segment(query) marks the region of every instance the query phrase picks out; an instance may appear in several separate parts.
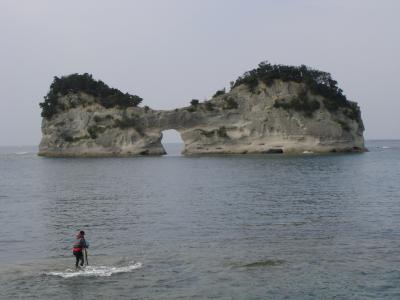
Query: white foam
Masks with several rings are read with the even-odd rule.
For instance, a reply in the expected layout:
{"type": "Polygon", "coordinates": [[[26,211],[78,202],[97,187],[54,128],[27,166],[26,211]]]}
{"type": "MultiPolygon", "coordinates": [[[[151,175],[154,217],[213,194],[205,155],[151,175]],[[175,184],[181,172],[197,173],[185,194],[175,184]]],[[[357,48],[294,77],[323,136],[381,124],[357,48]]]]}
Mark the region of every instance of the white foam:
{"type": "Polygon", "coordinates": [[[302,152],[304,153],[302,154],[312,154],[315,152],[306,150],[302,152]]]}
{"type": "Polygon", "coordinates": [[[70,278],[74,277],[83,276],[107,277],[113,275],[113,274],[130,272],[137,269],[141,268],[142,264],[139,262],[124,266],[119,267],[107,266],[88,266],[84,268],[79,270],[73,269],[68,269],[63,272],[49,272],[45,275],[57,276],[65,278],[70,278]]]}
{"type": "Polygon", "coordinates": [[[17,152],[14,154],[19,155],[25,155],[30,153],[28,152],[17,152]]]}

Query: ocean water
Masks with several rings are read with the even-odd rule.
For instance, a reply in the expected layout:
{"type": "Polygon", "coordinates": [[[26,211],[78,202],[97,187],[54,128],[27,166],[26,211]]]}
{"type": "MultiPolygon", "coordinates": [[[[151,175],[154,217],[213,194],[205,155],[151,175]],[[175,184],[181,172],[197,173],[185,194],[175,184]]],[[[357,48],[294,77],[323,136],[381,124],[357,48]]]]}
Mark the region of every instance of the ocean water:
{"type": "Polygon", "coordinates": [[[35,147],[0,148],[0,299],[400,299],[400,141],[368,141],[369,152],[361,154],[303,155],[251,155],[183,157],[178,155],[177,145],[168,145],[170,155],[162,157],[59,159],[37,157],[35,147]],[[76,230],[85,229],[89,243],[89,267],[75,271],[71,248],[76,230]]]}

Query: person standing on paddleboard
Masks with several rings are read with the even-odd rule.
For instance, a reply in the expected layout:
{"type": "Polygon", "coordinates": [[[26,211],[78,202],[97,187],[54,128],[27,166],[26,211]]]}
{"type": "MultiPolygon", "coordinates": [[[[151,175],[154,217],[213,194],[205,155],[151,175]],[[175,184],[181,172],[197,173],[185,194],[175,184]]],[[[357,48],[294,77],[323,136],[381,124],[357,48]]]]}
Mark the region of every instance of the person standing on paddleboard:
{"type": "Polygon", "coordinates": [[[85,239],[85,233],[84,231],[80,231],[76,236],[76,240],[74,244],[73,245],[73,254],[76,258],[76,268],[78,268],[79,261],[81,261],[80,265],[83,266],[84,264],[84,256],[83,251],[87,251],[86,250],[89,246],[85,239]]]}

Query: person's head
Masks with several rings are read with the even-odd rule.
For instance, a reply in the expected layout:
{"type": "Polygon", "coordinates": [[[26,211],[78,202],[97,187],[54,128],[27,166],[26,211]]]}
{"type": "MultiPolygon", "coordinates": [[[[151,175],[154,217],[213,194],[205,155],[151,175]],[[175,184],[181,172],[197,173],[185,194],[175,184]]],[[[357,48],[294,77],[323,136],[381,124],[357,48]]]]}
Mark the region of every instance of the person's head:
{"type": "Polygon", "coordinates": [[[85,232],[84,231],[80,231],[80,235],[83,237],[85,234],[85,232]]]}

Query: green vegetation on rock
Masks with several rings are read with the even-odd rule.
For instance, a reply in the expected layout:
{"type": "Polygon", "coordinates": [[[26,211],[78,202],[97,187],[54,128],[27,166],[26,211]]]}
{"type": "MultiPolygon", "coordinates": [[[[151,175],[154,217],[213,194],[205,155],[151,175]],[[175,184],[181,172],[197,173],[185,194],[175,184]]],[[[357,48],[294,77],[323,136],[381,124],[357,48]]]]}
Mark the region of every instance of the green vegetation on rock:
{"type": "Polygon", "coordinates": [[[44,101],[39,104],[42,109],[42,117],[49,119],[59,110],[65,110],[65,106],[58,102],[58,97],[66,95],[70,93],[77,93],[82,92],[95,97],[99,97],[99,103],[106,108],[119,107],[134,107],[140,104],[143,99],[136,95],[131,95],[128,93],[124,93],[117,89],[111,88],[102,81],[93,79],[92,75],[87,73],[82,74],[73,74],[59,78],[60,77],[55,77],[46,96],[44,97],[44,101]]]}
{"type": "Polygon", "coordinates": [[[112,120],[113,118],[113,116],[108,114],[106,115],[95,115],[93,118],[94,122],[97,123],[103,122],[105,121],[112,120]]]}
{"type": "Polygon", "coordinates": [[[286,110],[290,110],[292,109],[296,111],[302,111],[305,115],[307,117],[312,117],[313,113],[320,108],[320,104],[317,100],[313,100],[308,97],[306,92],[303,92],[299,94],[299,96],[294,98],[289,101],[283,100],[285,99],[279,100],[278,100],[274,103],[274,107],[277,108],[282,108],[286,110]]]}
{"type": "Polygon", "coordinates": [[[217,91],[213,96],[213,98],[219,96],[224,95],[226,92],[225,88],[222,89],[217,91]]]}
{"type": "Polygon", "coordinates": [[[199,100],[195,99],[192,99],[190,103],[192,106],[197,106],[199,104],[199,100]]]}
{"type": "Polygon", "coordinates": [[[224,138],[229,138],[226,128],[223,126],[216,129],[210,131],[199,129],[201,135],[202,134],[204,136],[209,138],[217,136],[217,137],[224,138]]]}
{"type": "Polygon", "coordinates": [[[209,102],[205,102],[205,107],[206,111],[212,111],[214,110],[214,106],[213,103],[208,101],[209,102]]]}
{"type": "Polygon", "coordinates": [[[192,99],[190,102],[191,106],[188,109],[189,112],[195,112],[197,109],[199,104],[199,100],[195,99],[192,99]]]}
{"type": "Polygon", "coordinates": [[[89,135],[92,139],[96,139],[97,138],[99,134],[103,133],[106,129],[105,127],[95,125],[90,127],[87,130],[89,134],[89,135]]]}
{"type": "Polygon", "coordinates": [[[231,97],[225,97],[224,100],[224,104],[223,108],[226,109],[237,109],[238,107],[238,103],[231,97]]]}
{"type": "Polygon", "coordinates": [[[119,128],[124,129],[129,128],[133,128],[137,127],[137,123],[135,119],[124,116],[122,119],[116,119],[115,121],[115,125],[119,128]]]}
{"type": "Polygon", "coordinates": [[[228,138],[229,136],[227,135],[227,131],[225,127],[223,125],[221,128],[220,126],[218,130],[217,131],[217,135],[220,137],[224,138],[228,138]]]}
{"type": "Polygon", "coordinates": [[[349,126],[346,122],[339,120],[337,121],[343,130],[348,132],[350,131],[350,127],[349,126]]]}

